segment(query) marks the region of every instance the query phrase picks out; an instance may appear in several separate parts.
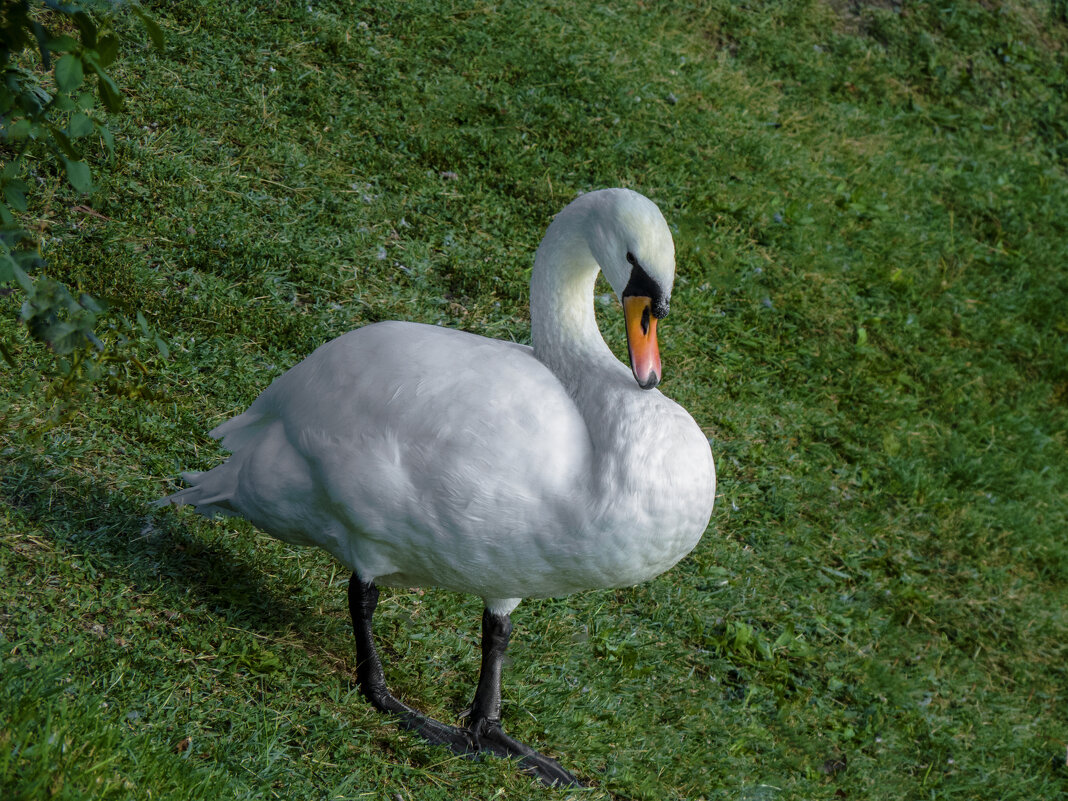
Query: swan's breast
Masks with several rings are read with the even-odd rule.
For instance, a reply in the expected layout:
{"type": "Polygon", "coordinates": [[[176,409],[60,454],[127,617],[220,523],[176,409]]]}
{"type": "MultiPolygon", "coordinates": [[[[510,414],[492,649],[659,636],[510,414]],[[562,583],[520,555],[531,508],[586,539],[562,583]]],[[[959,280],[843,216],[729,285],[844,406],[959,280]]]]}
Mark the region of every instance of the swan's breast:
{"type": "Polygon", "coordinates": [[[614,577],[614,582],[604,586],[621,586],[643,582],[669,569],[694,548],[708,525],[715,498],[715,468],[708,440],[686,409],[656,391],[632,392],[628,386],[609,401],[617,414],[602,419],[603,429],[594,433],[595,440],[605,444],[596,451],[602,457],[596,473],[602,505],[598,514],[601,532],[599,547],[588,555],[591,563],[598,566],[606,577],[614,577]]]}

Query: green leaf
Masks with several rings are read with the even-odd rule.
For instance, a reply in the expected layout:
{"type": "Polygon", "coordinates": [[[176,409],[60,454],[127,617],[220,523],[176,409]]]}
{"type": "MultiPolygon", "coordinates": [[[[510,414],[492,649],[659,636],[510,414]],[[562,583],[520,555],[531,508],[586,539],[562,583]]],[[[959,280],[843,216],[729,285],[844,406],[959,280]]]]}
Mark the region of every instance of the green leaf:
{"type": "Polygon", "coordinates": [[[66,170],[68,179],[72,187],[77,191],[83,193],[90,192],[93,188],[90,169],[88,165],[83,161],[78,161],[69,159],[65,156],[61,156],[66,170]]]}
{"type": "Polygon", "coordinates": [[[97,54],[95,50],[87,50],[82,53],[82,58],[85,69],[91,73],[101,75],[107,73],[101,65],[98,60],[97,54]]]}
{"type": "Polygon", "coordinates": [[[30,87],[25,89],[20,93],[18,101],[19,105],[32,117],[36,119],[43,113],[45,107],[51,100],[51,96],[37,87],[30,87]]]}
{"type": "Polygon", "coordinates": [[[91,134],[95,128],[93,122],[89,117],[83,113],[80,112],[73,115],[68,126],[69,134],[71,138],[77,138],[91,134]]]}
{"type": "Polygon", "coordinates": [[[152,334],[147,321],[142,312],[139,309],[136,313],[136,319],[145,337],[151,337],[152,334]]]}
{"type": "MultiPolygon", "coordinates": [[[[51,69],[51,59],[49,53],[47,32],[40,23],[34,20],[30,24],[37,42],[42,59],[42,65],[45,70],[51,69]]],[[[15,27],[18,23],[10,17],[12,12],[9,5],[8,12],[8,31],[15,27]]],[[[21,42],[16,41],[13,50],[18,51],[22,49],[21,42]]],[[[25,18],[21,22],[26,23],[25,18]]]]}
{"type": "Polygon", "coordinates": [[[82,83],[84,76],[82,60],[74,54],[67,53],[57,63],[55,69],[55,76],[57,84],[62,91],[67,92],[74,91],[82,83]]]}
{"type": "Polygon", "coordinates": [[[118,55],[119,47],[119,41],[118,37],[110,33],[99,38],[97,50],[99,64],[105,67],[113,63],[118,55]]]}
{"type": "Polygon", "coordinates": [[[103,125],[97,125],[98,131],[108,150],[109,154],[114,154],[114,137],[109,128],[103,125]]]}
{"type": "Polygon", "coordinates": [[[9,205],[18,211],[25,212],[27,208],[27,204],[25,194],[26,187],[24,183],[20,181],[10,181],[4,185],[3,190],[5,199],[9,205]]]}
{"type": "Polygon", "coordinates": [[[105,304],[87,293],[83,293],[79,295],[78,304],[84,308],[95,314],[99,314],[105,311],[105,304]]]}
{"type": "Polygon", "coordinates": [[[64,321],[59,321],[43,327],[36,332],[39,337],[49,343],[57,354],[69,354],[79,347],[82,343],[84,336],[78,326],[72,323],[64,321]]]}
{"type": "Polygon", "coordinates": [[[73,13],[72,18],[78,28],[81,35],[81,41],[84,46],[91,49],[96,49],[97,45],[97,29],[96,25],[90,16],[86,12],[78,10],[73,13]]]}
{"type": "Polygon", "coordinates": [[[113,112],[121,110],[123,103],[120,91],[117,85],[110,76],[102,72],[98,72],[98,88],[101,99],[108,110],[113,112]]]}
{"type": "Polygon", "coordinates": [[[61,35],[47,40],[45,47],[49,50],[55,52],[72,52],[77,50],[78,46],[78,42],[71,37],[66,35],[61,35]]]}
{"type": "Polygon", "coordinates": [[[14,121],[2,134],[2,138],[7,141],[19,141],[28,137],[31,133],[33,129],[33,124],[28,120],[24,118],[14,121]]]}
{"type": "Polygon", "coordinates": [[[163,50],[164,46],[164,36],[161,28],[144,10],[137,6],[133,6],[132,11],[139,19],[145,28],[154,47],[159,50],[163,50]]]}
{"type": "MultiPolygon", "coordinates": [[[[4,344],[0,341],[0,356],[2,356],[5,362],[12,368],[17,368],[17,364],[14,359],[12,354],[4,344]]],[[[2,264],[0,264],[0,272],[2,272],[2,264]]]]}
{"type": "Polygon", "coordinates": [[[34,292],[34,283],[20,266],[16,263],[11,266],[15,281],[16,281],[26,294],[34,292]]]}
{"type": "Polygon", "coordinates": [[[74,160],[80,160],[82,156],[80,151],[74,145],[66,131],[53,125],[49,124],[47,128],[55,143],[63,152],[68,157],[74,160]]]}
{"type": "MultiPolygon", "coordinates": [[[[39,271],[44,265],[44,261],[38,251],[22,249],[14,252],[12,255],[16,262],[21,268],[39,271]]],[[[32,239],[27,232],[19,232],[23,239],[32,239]]]]}
{"type": "Polygon", "coordinates": [[[14,270],[17,265],[6,246],[0,246],[0,284],[4,284],[8,283],[14,279],[14,270]]]}

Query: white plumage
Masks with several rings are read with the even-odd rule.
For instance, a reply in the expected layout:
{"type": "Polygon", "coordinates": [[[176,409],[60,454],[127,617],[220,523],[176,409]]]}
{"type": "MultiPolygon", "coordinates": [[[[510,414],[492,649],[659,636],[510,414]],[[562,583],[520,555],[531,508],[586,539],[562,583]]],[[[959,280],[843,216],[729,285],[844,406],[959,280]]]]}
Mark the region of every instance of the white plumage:
{"type": "Polygon", "coordinates": [[[609,350],[596,327],[592,295],[598,266],[621,299],[638,264],[659,290],[665,311],[674,276],[674,247],[665,221],[653,202],[629,190],[603,190],[578,197],[552,223],[536,255],[531,287],[533,348],[434,326],[403,322],[375,323],[326,343],[271,384],[246,411],[210,432],[234,455],[210,472],[184,474],[189,487],[163,500],[193,505],[202,513],[239,515],[285,542],[323,547],[365,581],[394,586],[433,586],[480,595],[492,612],[507,615],[523,597],[555,596],[586,589],[632,585],[664,572],[695,547],[711,516],[716,476],[707,439],[687,411],[655,389],[645,391],[609,350]]]}

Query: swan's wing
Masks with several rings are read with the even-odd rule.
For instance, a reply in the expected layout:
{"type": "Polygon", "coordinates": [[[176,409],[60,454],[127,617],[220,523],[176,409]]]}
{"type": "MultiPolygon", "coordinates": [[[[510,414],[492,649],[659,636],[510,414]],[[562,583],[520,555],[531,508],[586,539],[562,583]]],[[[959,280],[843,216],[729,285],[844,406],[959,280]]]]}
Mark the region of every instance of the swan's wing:
{"type": "Polygon", "coordinates": [[[488,542],[501,543],[560,525],[559,511],[583,491],[592,456],[588,432],[578,409],[552,373],[534,357],[531,348],[434,326],[392,322],[365,327],[325,344],[273,383],[246,412],[212,431],[242,464],[231,503],[245,516],[276,534],[278,526],[264,526],[263,508],[272,507],[271,518],[288,518],[287,530],[323,527],[323,514],[373,540],[380,539],[399,553],[427,548],[426,537],[432,537],[435,549],[454,552],[488,542]]]}

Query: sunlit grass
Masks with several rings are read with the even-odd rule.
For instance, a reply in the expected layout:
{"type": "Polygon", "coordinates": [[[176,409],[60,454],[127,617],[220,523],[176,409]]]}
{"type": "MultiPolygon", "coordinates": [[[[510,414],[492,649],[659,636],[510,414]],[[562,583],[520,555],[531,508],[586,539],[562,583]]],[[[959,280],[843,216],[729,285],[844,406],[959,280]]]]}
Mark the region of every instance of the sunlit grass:
{"type": "MultiPolygon", "coordinates": [[[[534,250],[551,217],[581,190],[625,184],[657,200],[675,231],[680,277],[661,333],[667,393],[688,407],[713,441],[722,496],[699,548],[667,575],[638,588],[521,604],[504,688],[506,724],[594,784],[592,798],[1059,798],[1068,790],[1066,676],[1068,322],[1065,29],[1037,5],[784,3],[478,5],[303,3],[234,6],[203,0],[154,9],[169,38],[165,54],[137,54],[124,66],[129,112],[114,121],[119,154],[95,167],[102,189],[88,201],[101,218],[74,210],[78,199],[42,189],[31,212],[55,275],[112,302],[115,316],[140,309],[169,343],[169,359],[145,340],[141,398],[89,390],[62,427],[45,431],[51,408],[34,369],[48,376],[53,359],[10,324],[0,334],[24,369],[3,372],[0,498],[0,787],[5,798],[539,798],[553,795],[499,760],[469,762],[421,744],[375,715],[355,691],[344,571],[323,554],[291,550],[243,525],[148,509],[184,469],[206,469],[222,457],[205,433],[324,340],[374,320],[400,317],[527,341],[526,287],[534,250]]],[[[391,684],[404,699],[449,721],[468,705],[477,667],[479,601],[434,591],[384,593],[377,624],[391,684]]],[[[605,336],[622,353],[618,308],[599,305],[605,336]]]]}

